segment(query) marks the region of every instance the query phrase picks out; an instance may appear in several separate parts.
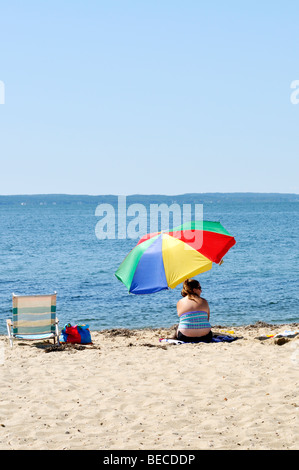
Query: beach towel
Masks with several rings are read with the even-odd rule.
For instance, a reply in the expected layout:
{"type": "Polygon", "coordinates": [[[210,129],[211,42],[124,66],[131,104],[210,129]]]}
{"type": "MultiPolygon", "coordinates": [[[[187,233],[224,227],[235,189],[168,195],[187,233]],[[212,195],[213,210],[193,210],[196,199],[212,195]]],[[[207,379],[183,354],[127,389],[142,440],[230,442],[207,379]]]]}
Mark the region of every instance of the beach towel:
{"type": "MultiPolygon", "coordinates": [[[[240,338],[234,337],[230,335],[228,335],[213,333],[213,337],[212,338],[211,343],[228,342],[232,342],[240,338]]],[[[202,344],[204,343],[197,343],[187,342],[189,343],[180,340],[164,338],[161,338],[159,341],[163,343],[182,344],[202,344]]],[[[204,344],[209,344],[210,343],[206,343],[204,344]]]]}
{"type": "Polygon", "coordinates": [[[287,337],[294,337],[298,335],[299,334],[299,330],[284,330],[284,331],[275,335],[274,338],[287,337]]]}
{"type": "Polygon", "coordinates": [[[62,330],[61,333],[59,340],[62,343],[72,343],[87,344],[92,344],[90,331],[88,325],[80,324],[74,325],[74,326],[69,323],[67,323],[62,330]]]}
{"type": "Polygon", "coordinates": [[[214,333],[212,338],[212,342],[232,342],[238,339],[238,337],[234,337],[234,336],[214,333]]]}
{"type": "Polygon", "coordinates": [[[179,344],[189,344],[182,341],[173,339],[164,338],[160,338],[162,339],[159,339],[159,342],[163,343],[168,342],[166,343],[179,344]]]}

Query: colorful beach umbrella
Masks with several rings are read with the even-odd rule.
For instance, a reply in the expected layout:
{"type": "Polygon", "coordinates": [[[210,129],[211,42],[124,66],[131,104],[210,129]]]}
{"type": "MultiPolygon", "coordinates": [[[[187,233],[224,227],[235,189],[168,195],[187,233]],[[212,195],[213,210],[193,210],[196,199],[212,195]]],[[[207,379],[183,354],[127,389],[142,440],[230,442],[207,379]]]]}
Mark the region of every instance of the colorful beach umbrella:
{"type": "Polygon", "coordinates": [[[121,264],[115,274],[118,279],[124,283],[130,293],[139,294],[154,293],[166,289],[175,287],[186,279],[195,276],[212,268],[212,263],[221,264],[223,257],[236,242],[235,240],[219,222],[205,221],[192,221],[175,228],[171,231],[164,231],[148,234],[141,238],[138,243],[130,252],[121,264]]]}

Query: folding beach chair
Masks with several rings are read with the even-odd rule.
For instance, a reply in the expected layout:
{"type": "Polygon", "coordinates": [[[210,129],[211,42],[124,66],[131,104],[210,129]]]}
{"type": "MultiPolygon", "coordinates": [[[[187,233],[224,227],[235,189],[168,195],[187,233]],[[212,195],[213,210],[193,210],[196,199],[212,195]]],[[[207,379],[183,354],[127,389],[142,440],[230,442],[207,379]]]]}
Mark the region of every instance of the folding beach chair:
{"type": "Polygon", "coordinates": [[[12,300],[13,304],[13,320],[7,320],[7,329],[11,348],[13,345],[13,339],[32,340],[54,339],[54,344],[59,337],[58,326],[58,320],[56,316],[56,293],[48,295],[17,296],[13,294],[12,300]]]}

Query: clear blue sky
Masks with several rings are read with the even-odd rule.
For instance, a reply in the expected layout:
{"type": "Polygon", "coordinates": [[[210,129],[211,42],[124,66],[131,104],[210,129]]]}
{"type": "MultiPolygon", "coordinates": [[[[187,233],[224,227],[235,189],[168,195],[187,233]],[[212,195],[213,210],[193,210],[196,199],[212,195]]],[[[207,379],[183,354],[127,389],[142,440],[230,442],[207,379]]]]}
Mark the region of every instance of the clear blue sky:
{"type": "Polygon", "coordinates": [[[0,4],[0,79],[5,85],[5,103],[0,105],[0,194],[66,193],[71,194],[180,194],[188,192],[266,192],[299,193],[299,106],[291,103],[291,82],[299,79],[298,59],[299,55],[298,1],[262,1],[138,0],[67,0],[37,1],[11,0],[0,4]]]}

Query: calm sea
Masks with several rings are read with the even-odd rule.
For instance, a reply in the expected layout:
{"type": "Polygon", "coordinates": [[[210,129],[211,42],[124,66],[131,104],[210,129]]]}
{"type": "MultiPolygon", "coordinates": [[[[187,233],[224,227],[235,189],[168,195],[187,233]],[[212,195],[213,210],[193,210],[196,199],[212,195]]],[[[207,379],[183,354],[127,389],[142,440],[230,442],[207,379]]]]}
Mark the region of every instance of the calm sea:
{"type": "MultiPolygon", "coordinates": [[[[96,215],[97,205],[105,203],[113,206],[117,215],[118,201],[117,196],[89,196],[43,195],[37,196],[0,196],[0,245],[1,249],[0,278],[0,334],[6,334],[5,319],[12,316],[12,294],[43,294],[57,291],[57,310],[61,329],[67,322],[89,324],[91,330],[119,328],[167,327],[177,323],[176,302],[180,298],[181,284],[176,289],[149,295],[129,295],[126,288],[114,275],[120,263],[138,241],[133,239],[98,239],[95,230],[100,217],[96,215]]],[[[270,323],[299,322],[299,246],[298,242],[299,224],[299,195],[259,194],[191,194],[176,196],[127,196],[127,208],[134,203],[142,204],[150,216],[150,204],[190,204],[192,211],[196,204],[203,204],[203,216],[205,220],[219,221],[235,237],[237,244],[227,253],[221,266],[213,265],[212,270],[197,277],[203,288],[203,295],[209,302],[211,310],[211,324],[236,326],[263,321],[270,323]]],[[[127,216],[127,223],[134,218],[127,216]]]]}

